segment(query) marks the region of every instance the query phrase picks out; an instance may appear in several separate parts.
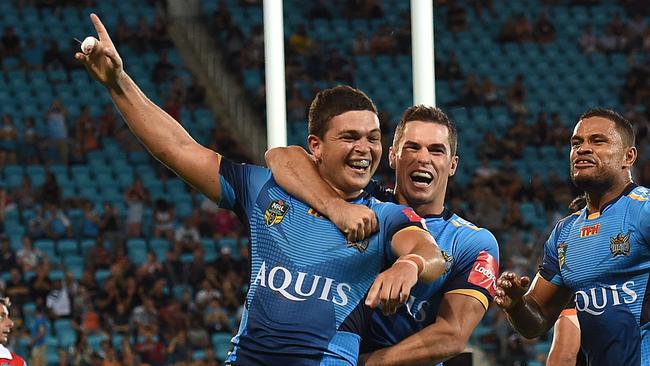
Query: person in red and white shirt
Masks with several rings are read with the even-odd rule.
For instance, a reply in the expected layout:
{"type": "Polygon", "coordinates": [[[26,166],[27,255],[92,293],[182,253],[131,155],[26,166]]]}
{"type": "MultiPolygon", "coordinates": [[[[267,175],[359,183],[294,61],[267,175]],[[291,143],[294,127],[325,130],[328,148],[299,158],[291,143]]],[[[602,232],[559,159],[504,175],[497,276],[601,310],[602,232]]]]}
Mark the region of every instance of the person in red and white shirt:
{"type": "Polygon", "coordinates": [[[9,315],[9,308],[11,304],[8,298],[4,298],[0,297],[0,366],[28,366],[24,359],[7,349],[5,345],[8,341],[8,337],[14,324],[9,315]]]}

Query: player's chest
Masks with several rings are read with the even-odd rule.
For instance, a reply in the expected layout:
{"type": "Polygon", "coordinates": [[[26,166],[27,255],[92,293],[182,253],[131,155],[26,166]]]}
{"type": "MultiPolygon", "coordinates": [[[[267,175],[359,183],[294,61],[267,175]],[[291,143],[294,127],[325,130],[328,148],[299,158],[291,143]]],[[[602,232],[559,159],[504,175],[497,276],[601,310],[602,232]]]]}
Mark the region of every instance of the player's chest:
{"type": "Polygon", "coordinates": [[[605,216],[597,220],[577,220],[572,226],[570,230],[562,235],[557,246],[558,263],[566,285],[574,289],[581,288],[590,283],[616,282],[615,279],[620,276],[625,277],[634,272],[649,268],[650,251],[636,228],[623,220],[609,219],[605,216]]]}
{"type": "Polygon", "coordinates": [[[345,258],[347,262],[360,265],[369,258],[376,258],[380,251],[379,235],[374,235],[368,239],[355,242],[349,242],[342,233],[328,218],[296,199],[274,198],[257,207],[257,214],[253,216],[251,224],[252,234],[256,235],[266,245],[270,245],[297,259],[312,261],[327,259],[345,258]]]}

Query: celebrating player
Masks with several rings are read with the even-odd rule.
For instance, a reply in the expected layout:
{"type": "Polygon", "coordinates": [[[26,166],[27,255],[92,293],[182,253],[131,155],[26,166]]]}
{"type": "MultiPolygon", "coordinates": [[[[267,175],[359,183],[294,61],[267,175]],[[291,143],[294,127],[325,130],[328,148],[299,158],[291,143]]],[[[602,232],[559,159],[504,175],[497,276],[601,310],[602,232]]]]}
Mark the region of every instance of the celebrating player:
{"type": "Polygon", "coordinates": [[[308,139],[312,152],[323,160],[318,172],[338,193],[337,200],[342,202],[346,199],[369,205],[376,214],[379,233],[368,240],[349,242],[332,223],[278,187],[267,169],[250,165],[236,164],[195,142],[180,124],[150,101],[123,70],[122,61],[98,17],[92,13],[91,17],[100,39],[87,53],[78,53],[74,56],[84,64],[92,76],[105,86],[133,132],[155,157],[204,194],[224,207],[233,209],[247,225],[251,239],[251,281],[239,333],[233,338],[234,348],[227,361],[233,365],[355,365],[357,360],[363,312],[362,301],[367,292],[366,304],[391,312],[407,300],[410,289],[418,279],[433,281],[444,272],[444,260],[429,233],[422,226],[421,219],[409,208],[391,204],[381,204],[360,193],[376,169],[381,152],[379,124],[374,105],[361,91],[348,87],[339,87],[321,92],[313,102],[310,111],[310,130],[318,131],[308,139]],[[397,257],[391,267],[388,257],[397,257]]]}
{"type": "MultiPolygon", "coordinates": [[[[456,127],[440,109],[415,105],[407,109],[397,127],[389,156],[391,166],[396,172],[395,196],[382,194],[375,183],[368,187],[368,191],[409,206],[426,219],[427,226],[439,245],[447,262],[446,273],[434,283],[415,286],[406,307],[400,308],[396,316],[387,317],[377,311],[373,314],[369,332],[363,339],[362,352],[373,352],[365,356],[367,365],[383,365],[434,364],[448,359],[462,352],[471,333],[483,316],[494,294],[496,277],[498,272],[498,246],[494,237],[489,231],[479,228],[456,215],[444,206],[448,178],[455,173],[458,164],[456,127]]],[[[322,204],[335,195],[314,185],[320,179],[312,161],[301,147],[273,148],[267,154],[267,162],[273,171],[276,181],[290,192],[305,200],[326,215],[333,214],[346,208],[322,204]]],[[[346,230],[353,230],[358,224],[353,222],[346,230]]]]}
{"type": "Polygon", "coordinates": [[[575,305],[581,330],[581,346],[590,365],[650,365],[650,338],[647,334],[649,309],[647,295],[648,275],[650,268],[650,205],[648,201],[650,191],[633,183],[630,171],[637,157],[634,132],[631,123],[611,109],[593,109],[582,115],[575,127],[571,138],[570,169],[572,182],[586,193],[587,206],[557,223],[545,245],[543,262],[537,275],[527,291],[530,280],[511,272],[504,272],[497,282],[497,295],[494,301],[506,311],[514,328],[527,338],[533,338],[546,332],[553,324],[575,292],[575,305]]]}
{"type": "Polygon", "coordinates": [[[10,318],[9,309],[11,305],[9,298],[0,298],[0,365],[17,366],[27,366],[26,362],[21,357],[10,351],[4,346],[8,341],[8,337],[14,324],[10,318]]]}

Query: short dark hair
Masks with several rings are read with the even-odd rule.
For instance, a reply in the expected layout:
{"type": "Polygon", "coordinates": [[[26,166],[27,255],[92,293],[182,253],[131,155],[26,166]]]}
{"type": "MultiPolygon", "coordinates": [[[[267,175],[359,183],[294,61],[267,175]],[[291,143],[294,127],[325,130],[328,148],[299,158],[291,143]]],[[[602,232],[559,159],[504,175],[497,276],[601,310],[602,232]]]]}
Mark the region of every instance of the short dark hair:
{"type": "Polygon", "coordinates": [[[333,88],[323,90],[318,93],[310,105],[308,117],[308,134],[323,138],[328,129],[329,121],[335,117],[349,111],[370,111],[377,114],[377,110],[372,100],[362,91],[346,85],[340,85],[333,88]]]}
{"type": "Polygon", "coordinates": [[[607,119],[615,123],[617,129],[621,137],[623,144],[627,147],[635,146],[635,135],[633,126],[630,121],[615,111],[607,108],[595,108],[589,110],[581,115],[579,120],[581,120],[592,117],[599,117],[607,119]]]}
{"type": "Polygon", "coordinates": [[[401,118],[395,130],[393,144],[396,147],[403,136],[406,125],[408,122],[417,121],[432,122],[444,126],[448,129],[450,150],[451,150],[451,156],[456,155],[457,149],[457,130],[455,125],[443,111],[438,108],[421,105],[416,105],[406,109],[401,118]]]}

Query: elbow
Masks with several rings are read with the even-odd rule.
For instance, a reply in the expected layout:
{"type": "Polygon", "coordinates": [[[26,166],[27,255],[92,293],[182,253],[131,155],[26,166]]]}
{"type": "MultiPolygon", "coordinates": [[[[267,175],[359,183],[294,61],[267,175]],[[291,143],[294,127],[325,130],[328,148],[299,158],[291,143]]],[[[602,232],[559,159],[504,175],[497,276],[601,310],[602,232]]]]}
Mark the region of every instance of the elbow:
{"type": "Polygon", "coordinates": [[[293,154],[301,153],[304,154],[302,147],[296,146],[289,146],[287,147],[277,147],[267,150],[265,154],[265,160],[267,167],[271,168],[281,162],[284,161],[290,160],[293,154]]]}
{"type": "Polygon", "coordinates": [[[445,273],[445,260],[440,251],[436,249],[436,254],[427,262],[429,269],[425,275],[421,277],[421,280],[425,282],[432,282],[436,280],[445,273]]]}

